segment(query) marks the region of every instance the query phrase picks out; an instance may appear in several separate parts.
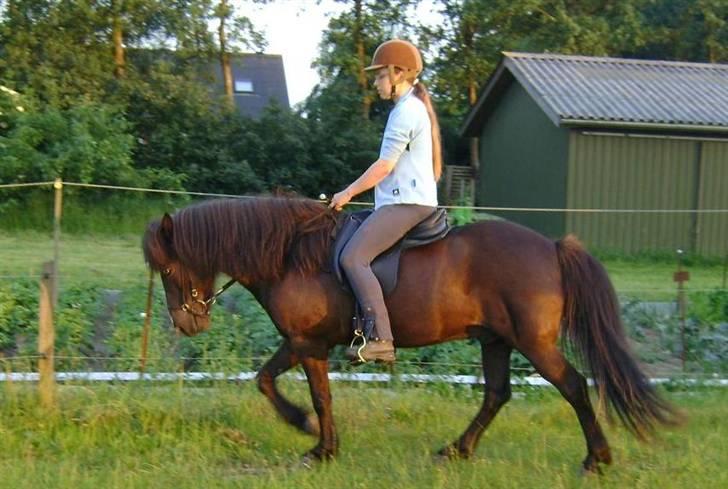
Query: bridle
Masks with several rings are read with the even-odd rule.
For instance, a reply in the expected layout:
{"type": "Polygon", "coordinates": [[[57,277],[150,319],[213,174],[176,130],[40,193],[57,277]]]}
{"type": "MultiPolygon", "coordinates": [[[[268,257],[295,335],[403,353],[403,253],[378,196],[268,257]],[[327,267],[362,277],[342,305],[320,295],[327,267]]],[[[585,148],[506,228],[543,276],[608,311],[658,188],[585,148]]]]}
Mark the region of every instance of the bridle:
{"type": "MultiPolygon", "coordinates": [[[[193,287],[190,292],[190,295],[193,300],[193,304],[200,304],[203,308],[203,312],[198,312],[184,301],[179,309],[194,316],[201,317],[206,317],[210,315],[210,307],[216,303],[218,297],[238,281],[235,279],[231,279],[212,295],[207,299],[198,298],[199,294],[198,290],[193,287]]],[[[184,293],[183,295],[183,301],[184,299],[184,293]]]]}

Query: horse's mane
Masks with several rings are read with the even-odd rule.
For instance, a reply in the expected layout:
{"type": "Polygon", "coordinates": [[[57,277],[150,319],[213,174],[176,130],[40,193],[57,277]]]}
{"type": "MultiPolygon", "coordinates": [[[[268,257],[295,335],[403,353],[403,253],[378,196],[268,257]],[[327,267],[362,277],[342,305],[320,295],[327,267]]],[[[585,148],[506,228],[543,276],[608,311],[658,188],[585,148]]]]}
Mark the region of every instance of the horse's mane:
{"type": "MultiPolygon", "coordinates": [[[[329,256],[333,229],[336,224],[335,214],[319,202],[307,199],[286,197],[259,197],[245,200],[237,199],[211,200],[182,209],[173,216],[173,239],[172,246],[180,262],[201,275],[208,276],[217,271],[224,271],[235,276],[244,276],[254,281],[265,281],[279,278],[290,269],[305,275],[320,271],[329,256]]],[[[160,221],[154,221],[148,228],[143,241],[145,259],[154,270],[162,269],[167,258],[158,231],[160,221]]]]}

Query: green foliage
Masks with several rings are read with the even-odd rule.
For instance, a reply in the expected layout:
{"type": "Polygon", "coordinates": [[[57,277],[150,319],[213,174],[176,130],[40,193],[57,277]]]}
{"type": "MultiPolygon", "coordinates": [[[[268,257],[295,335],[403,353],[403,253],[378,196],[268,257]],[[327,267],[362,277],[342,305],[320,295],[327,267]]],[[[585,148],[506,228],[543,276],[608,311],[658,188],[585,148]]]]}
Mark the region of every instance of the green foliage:
{"type": "Polygon", "coordinates": [[[299,115],[276,104],[271,104],[258,121],[250,121],[248,126],[242,126],[239,136],[233,138],[236,142],[232,149],[237,159],[247,158],[254,174],[267,184],[268,189],[290,189],[311,197],[317,196],[322,186],[321,177],[316,170],[320,163],[313,151],[313,144],[310,125],[299,115]]]}
{"type": "Polygon", "coordinates": [[[173,62],[164,62],[164,56],[146,58],[147,53],[136,54],[139,64],[144,67],[137,80],[131,80],[123,86],[128,99],[127,116],[134,124],[133,130],[137,143],[134,154],[135,165],[140,168],[147,168],[182,176],[183,184],[187,190],[238,194],[259,191],[261,183],[250,167],[246,155],[231,149],[238,144],[239,138],[250,131],[250,121],[226,110],[222,99],[211,97],[192,67],[188,69],[181,64],[173,62]]]}
{"type": "Polygon", "coordinates": [[[27,337],[30,345],[36,344],[32,340],[37,332],[38,291],[37,283],[27,280],[16,280],[0,285],[0,349],[5,350],[10,348],[15,349],[19,343],[28,343],[18,336],[27,337]]]}
{"type": "Polygon", "coordinates": [[[308,100],[304,109],[309,127],[311,154],[320,184],[320,190],[328,194],[339,190],[355,179],[377,159],[382,132],[384,125],[381,120],[362,120],[351,112],[355,104],[355,96],[350,92],[348,96],[343,92],[337,92],[336,87],[322,89],[319,95],[308,100]]]}
{"type": "Polygon", "coordinates": [[[26,112],[16,118],[14,125],[5,136],[0,136],[0,182],[26,182],[49,181],[59,177],[65,180],[85,183],[118,184],[126,185],[138,183],[138,176],[132,164],[133,139],[129,132],[129,125],[122,115],[106,106],[87,104],[64,110],[50,108],[36,112],[26,112]]]}
{"type": "MultiPolygon", "coordinates": [[[[0,183],[55,178],[58,174],[69,180],[178,188],[207,192],[248,193],[284,188],[310,195],[335,191],[358,176],[376,157],[389,103],[377,101],[369,80],[361,73],[379,42],[396,36],[416,40],[426,53],[425,81],[430,84],[440,115],[446,163],[463,163],[469,159],[467,144],[458,133],[462,118],[505,50],[647,57],[718,62],[727,60],[728,30],[726,4],[723,0],[662,0],[565,2],[558,0],[443,0],[435,4],[444,19],[437,27],[412,24],[417,4],[411,0],[341,1],[347,7],[332,17],[322,37],[320,53],[315,63],[323,80],[298,113],[276,106],[255,122],[231,112],[222,98],[208,88],[213,81],[210,66],[218,62],[221,43],[216,24],[223,19],[228,53],[244,47],[260,49],[265,41],[247,17],[238,15],[231,3],[206,0],[167,3],[149,0],[130,2],[96,2],[13,0],[5,2],[0,24],[0,93],[0,183]],[[116,48],[123,50],[123,64],[113,56],[116,48]]],[[[14,194],[5,194],[2,207],[23,202],[14,194]]]]}
{"type": "Polygon", "coordinates": [[[692,320],[688,323],[689,327],[689,337],[692,356],[706,366],[706,370],[719,366],[723,372],[728,371],[728,289],[716,289],[710,292],[692,294],[689,306],[689,314],[692,320]]]}
{"type": "Polygon", "coordinates": [[[706,293],[704,292],[691,294],[690,313],[694,319],[702,322],[713,323],[728,323],[728,290],[724,289],[716,289],[706,293]]]}
{"type": "Polygon", "coordinates": [[[109,17],[101,16],[89,2],[61,1],[8,0],[0,26],[0,80],[5,80],[8,86],[22,92],[34,95],[42,104],[57,108],[67,108],[78,103],[99,102],[105,100],[113,84],[112,51],[106,41],[110,32],[109,17]]]}
{"type": "MultiPolygon", "coordinates": [[[[14,355],[35,355],[37,351],[38,317],[39,305],[39,286],[37,281],[26,279],[16,279],[12,281],[0,283],[0,350],[14,355]]],[[[93,320],[96,314],[96,302],[97,290],[92,287],[70,287],[61,294],[55,316],[56,328],[55,349],[58,355],[79,355],[88,350],[90,338],[93,333],[92,328],[93,320]]]]}
{"type": "Polygon", "coordinates": [[[642,361],[656,365],[662,369],[679,368],[678,361],[683,352],[683,337],[685,342],[686,368],[691,371],[720,372],[725,374],[728,363],[728,291],[719,289],[708,293],[694,292],[688,296],[688,316],[685,322],[685,331],[683,336],[682,324],[675,304],[665,303],[650,303],[635,301],[629,301],[624,305],[622,313],[630,337],[634,340],[638,355],[642,361]]]}
{"type": "Polygon", "coordinates": [[[714,63],[728,61],[728,3],[722,0],[662,0],[651,2],[646,2],[641,9],[645,42],[642,46],[633,46],[625,48],[625,54],[647,58],[710,62],[714,63]]]}
{"type": "MultiPolygon", "coordinates": [[[[475,213],[472,209],[465,207],[462,208],[448,209],[448,219],[451,224],[455,226],[459,226],[469,224],[476,221],[476,217],[475,213]]],[[[465,206],[468,204],[461,202],[457,202],[456,205],[461,206],[465,206]]]]}

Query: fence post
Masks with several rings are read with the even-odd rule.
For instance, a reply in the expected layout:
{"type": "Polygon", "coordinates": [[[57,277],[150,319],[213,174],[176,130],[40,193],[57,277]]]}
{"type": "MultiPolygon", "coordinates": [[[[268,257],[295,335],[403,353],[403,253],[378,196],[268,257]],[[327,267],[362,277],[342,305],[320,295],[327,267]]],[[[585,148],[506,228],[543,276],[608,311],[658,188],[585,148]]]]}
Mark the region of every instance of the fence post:
{"type": "Polygon", "coordinates": [[[53,274],[53,297],[52,297],[54,308],[58,303],[59,279],[58,267],[59,265],[60,243],[61,225],[62,210],[63,184],[61,178],[56,178],[53,187],[55,189],[54,204],[54,213],[53,236],[54,243],[53,254],[54,252],[53,261],[54,265],[53,274]]]}
{"type": "Polygon", "coordinates": [[[56,267],[55,262],[44,262],[40,285],[40,299],[38,347],[39,359],[38,363],[39,375],[39,387],[41,404],[47,408],[55,407],[55,382],[54,359],[54,340],[55,334],[53,320],[53,295],[54,271],[56,267]]]}
{"type": "Polygon", "coordinates": [[[681,354],[681,361],[683,373],[685,370],[687,349],[686,338],[686,304],[684,283],[688,281],[690,277],[689,272],[682,269],[682,260],[683,250],[679,249],[677,251],[678,263],[678,269],[673,278],[678,285],[677,292],[677,300],[680,322],[681,354]]]}
{"type": "Polygon", "coordinates": [[[140,365],[140,373],[143,374],[146,366],[148,345],[148,339],[151,319],[152,311],[153,285],[154,283],[154,272],[150,269],[149,275],[148,290],[144,323],[142,334],[140,365]]]}

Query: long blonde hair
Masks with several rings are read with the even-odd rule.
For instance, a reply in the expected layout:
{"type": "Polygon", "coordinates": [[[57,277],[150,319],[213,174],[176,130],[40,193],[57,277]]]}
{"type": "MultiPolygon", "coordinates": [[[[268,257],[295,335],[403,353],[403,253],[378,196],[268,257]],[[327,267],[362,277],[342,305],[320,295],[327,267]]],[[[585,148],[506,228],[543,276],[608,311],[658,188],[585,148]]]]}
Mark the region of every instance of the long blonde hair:
{"type": "Polygon", "coordinates": [[[442,153],[440,128],[437,115],[434,108],[430,95],[426,87],[421,81],[417,81],[414,85],[414,94],[422,101],[426,108],[431,124],[432,148],[433,166],[433,170],[435,181],[439,181],[442,173],[442,153]]]}

